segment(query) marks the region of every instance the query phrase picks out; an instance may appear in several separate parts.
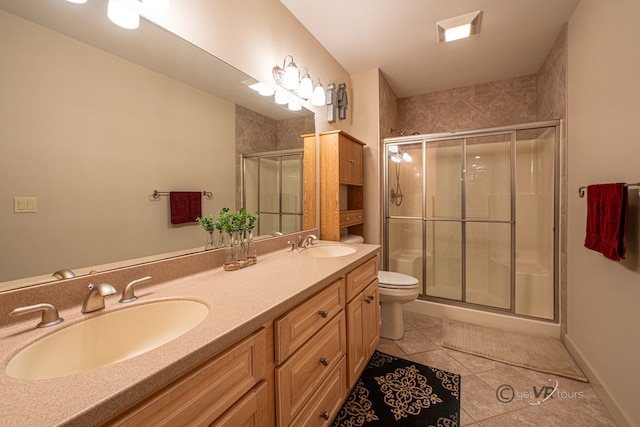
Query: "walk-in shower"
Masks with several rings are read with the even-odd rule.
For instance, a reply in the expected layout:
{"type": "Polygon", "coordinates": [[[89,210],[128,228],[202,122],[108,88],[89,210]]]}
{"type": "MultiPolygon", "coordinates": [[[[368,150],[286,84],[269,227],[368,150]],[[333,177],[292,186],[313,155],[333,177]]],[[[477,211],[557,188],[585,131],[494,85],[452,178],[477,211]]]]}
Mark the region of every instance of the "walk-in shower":
{"type": "Polygon", "coordinates": [[[385,269],[411,275],[420,280],[422,300],[550,321],[558,321],[558,226],[559,208],[558,168],[560,121],[549,121],[506,127],[427,135],[416,135],[384,139],[384,224],[383,261],[385,269]]]}
{"type": "Polygon", "coordinates": [[[271,235],[280,232],[285,234],[302,230],[303,206],[303,149],[295,149],[243,155],[242,160],[242,191],[243,205],[248,211],[259,215],[256,228],[257,235],[271,235]]]}

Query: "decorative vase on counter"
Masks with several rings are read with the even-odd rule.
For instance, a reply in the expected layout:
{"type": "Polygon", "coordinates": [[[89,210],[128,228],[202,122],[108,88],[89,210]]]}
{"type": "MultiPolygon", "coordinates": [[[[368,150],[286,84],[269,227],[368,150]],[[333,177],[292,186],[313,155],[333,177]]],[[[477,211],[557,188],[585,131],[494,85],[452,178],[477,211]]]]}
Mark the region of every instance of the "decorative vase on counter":
{"type": "Polygon", "coordinates": [[[214,232],[208,232],[209,236],[208,236],[206,244],[204,249],[205,251],[215,249],[216,247],[214,239],[214,232]]]}
{"type": "Polygon", "coordinates": [[[238,263],[238,255],[237,232],[231,233],[226,233],[225,238],[225,248],[224,267],[232,266],[238,263]]]}

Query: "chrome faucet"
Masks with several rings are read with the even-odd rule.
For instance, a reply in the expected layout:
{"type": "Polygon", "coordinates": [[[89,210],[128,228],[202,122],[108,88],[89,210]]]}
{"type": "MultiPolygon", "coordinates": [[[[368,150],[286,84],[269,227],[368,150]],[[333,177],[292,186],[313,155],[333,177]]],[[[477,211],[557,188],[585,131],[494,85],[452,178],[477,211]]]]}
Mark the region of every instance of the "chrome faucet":
{"type": "Polygon", "coordinates": [[[18,316],[31,313],[42,312],[41,321],[37,325],[38,328],[49,327],[61,323],[64,319],[59,316],[56,307],[51,304],[43,303],[29,306],[21,307],[15,309],[8,314],[11,316],[18,316]]]}
{"type": "Polygon", "coordinates": [[[312,246],[314,242],[318,240],[318,237],[310,234],[301,239],[298,244],[298,248],[303,248],[307,247],[312,246]]]}
{"type": "Polygon", "coordinates": [[[148,280],[152,278],[151,276],[146,276],[139,279],[134,280],[127,284],[123,290],[122,297],[119,301],[121,303],[126,303],[135,301],[138,297],[134,294],[134,286],[139,283],[148,280]]]}
{"type": "Polygon", "coordinates": [[[105,283],[97,285],[89,284],[88,286],[89,292],[86,297],[81,310],[82,313],[87,313],[99,310],[105,308],[104,299],[106,297],[112,295],[116,293],[116,289],[112,285],[105,283]]]}

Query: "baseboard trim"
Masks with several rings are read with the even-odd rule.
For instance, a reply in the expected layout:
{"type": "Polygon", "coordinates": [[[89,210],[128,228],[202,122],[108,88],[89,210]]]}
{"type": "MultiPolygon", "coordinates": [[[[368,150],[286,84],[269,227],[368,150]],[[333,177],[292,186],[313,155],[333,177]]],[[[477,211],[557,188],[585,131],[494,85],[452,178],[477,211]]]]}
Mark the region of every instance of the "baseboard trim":
{"type": "Polygon", "coordinates": [[[593,370],[588,362],[581,352],[571,339],[570,334],[566,334],[564,338],[565,346],[577,364],[588,379],[594,390],[613,418],[619,427],[631,427],[632,425],[629,419],[619,407],[613,399],[595,371],[593,370]]]}

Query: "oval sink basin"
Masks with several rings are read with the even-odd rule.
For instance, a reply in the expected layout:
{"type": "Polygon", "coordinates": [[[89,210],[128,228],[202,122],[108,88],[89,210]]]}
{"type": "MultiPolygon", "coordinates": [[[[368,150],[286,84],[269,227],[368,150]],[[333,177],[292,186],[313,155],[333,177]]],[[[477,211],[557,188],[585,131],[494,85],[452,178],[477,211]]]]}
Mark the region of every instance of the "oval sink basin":
{"type": "Polygon", "coordinates": [[[7,365],[6,372],[8,376],[21,379],[40,379],[60,377],[88,371],[134,357],[163,345],[182,335],[196,326],[208,315],[208,307],[200,302],[187,300],[167,300],[138,305],[91,318],[55,332],[33,343],[14,356],[7,365]]]}
{"type": "Polygon", "coordinates": [[[350,246],[342,245],[320,245],[316,246],[312,246],[304,249],[300,252],[301,255],[313,257],[335,257],[344,256],[355,253],[356,249],[350,246]]]}

